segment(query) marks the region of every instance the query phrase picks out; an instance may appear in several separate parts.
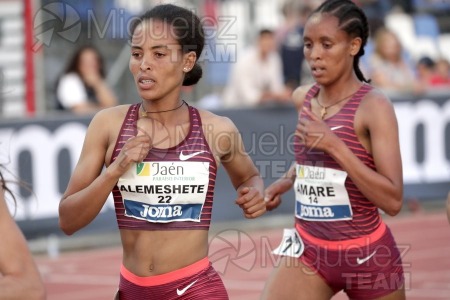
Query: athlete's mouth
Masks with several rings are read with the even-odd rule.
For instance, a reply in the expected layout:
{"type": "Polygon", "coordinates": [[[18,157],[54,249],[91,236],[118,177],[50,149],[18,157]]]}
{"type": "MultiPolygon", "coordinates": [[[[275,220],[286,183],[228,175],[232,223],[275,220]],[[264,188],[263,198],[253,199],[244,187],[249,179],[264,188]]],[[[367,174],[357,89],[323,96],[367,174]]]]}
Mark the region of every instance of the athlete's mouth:
{"type": "Polygon", "coordinates": [[[316,67],[312,67],[312,71],[324,71],[325,69],[326,68],[316,67]]]}
{"type": "Polygon", "coordinates": [[[139,81],[138,79],[139,83],[148,84],[154,83],[155,81],[151,79],[139,79],[139,81]]]}
{"type": "Polygon", "coordinates": [[[327,70],[323,67],[316,66],[312,66],[311,68],[311,72],[314,77],[320,77],[324,75],[326,71],[327,70]]]}
{"type": "Polygon", "coordinates": [[[146,74],[138,74],[137,78],[137,82],[144,85],[147,85],[155,83],[156,81],[153,77],[146,74]]]}

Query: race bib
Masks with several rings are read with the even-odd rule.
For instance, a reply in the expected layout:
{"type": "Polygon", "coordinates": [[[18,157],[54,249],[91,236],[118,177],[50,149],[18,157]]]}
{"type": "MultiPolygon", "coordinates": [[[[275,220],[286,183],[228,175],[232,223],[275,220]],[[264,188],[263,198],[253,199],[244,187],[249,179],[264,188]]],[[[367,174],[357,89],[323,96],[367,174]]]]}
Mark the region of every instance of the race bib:
{"type": "Polygon", "coordinates": [[[347,191],[345,187],[345,181],[347,177],[347,172],[329,168],[301,165],[297,164],[296,169],[296,179],[294,184],[296,200],[295,209],[296,217],[308,221],[329,221],[352,220],[352,210],[351,205],[347,191]]]}
{"type": "Polygon", "coordinates": [[[283,238],[280,244],[276,249],[272,251],[273,254],[283,256],[288,256],[297,258],[301,256],[304,250],[304,244],[295,227],[290,229],[284,229],[283,234],[283,238]]]}
{"type": "Polygon", "coordinates": [[[122,196],[125,212],[125,216],[157,223],[164,223],[176,221],[187,221],[200,222],[201,212],[205,201],[209,183],[209,162],[144,162],[134,164],[119,180],[117,185],[122,196]]]}

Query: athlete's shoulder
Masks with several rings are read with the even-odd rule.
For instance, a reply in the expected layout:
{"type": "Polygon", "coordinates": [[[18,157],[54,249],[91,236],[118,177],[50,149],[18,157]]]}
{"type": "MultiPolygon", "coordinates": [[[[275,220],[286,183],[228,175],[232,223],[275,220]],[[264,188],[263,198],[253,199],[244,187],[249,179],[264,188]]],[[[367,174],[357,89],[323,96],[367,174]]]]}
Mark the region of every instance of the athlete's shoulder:
{"type": "Polygon", "coordinates": [[[203,126],[207,128],[211,128],[215,131],[226,132],[233,132],[237,130],[235,125],[231,119],[227,117],[218,115],[209,111],[201,109],[198,109],[202,122],[203,126]]]}
{"type": "Polygon", "coordinates": [[[107,132],[108,129],[115,128],[115,124],[120,127],[129,109],[130,105],[119,105],[112,107],[103,109],[97,112],[92,119],[89,125],[89,128],[96,131],[103,131],[107,132]]]}
{"type": "Polygon", "coordinates": [[[360,103],[361,108],[366,109],[369,111],[373,109],[374,110],[379,110],[384,108],[393,107],[392,103],[388,96],[382,91],[378,88],[372,87],[367,93],[361,100],[361,105],[360,103]]]}
{"type": "Polygon", "coordinates": [[[95,114],[93,120],[98,119],[102,119],[100,120],[107,119],[113,120],[116,118],[123,118],[127,113],[131,105],[129,104],[125,104],[127,105],[120,105],[112,107],[102,109],[95,114]]]}
{"type": "Polygon", "coordinates": [[[295,106],[299,109],[303,106],[303,103],[305,99],[306,95],[310,89],[315,85],[313,84],[307,84],[309,85],[304,85],[300,86],[294,90],[293,95],[292,93],[292,98],[295,106]]]}
{"type": "Polygon", "coordinates": [[[369,126],[371,124],[376,127],[379,122],[395,122],[396,117],[394,108],[393,104],[387,95],[380,90],[376,88],[372,88],[361,100],[357,113],[360,118],[362,118],[363,122],[369,126]]]}

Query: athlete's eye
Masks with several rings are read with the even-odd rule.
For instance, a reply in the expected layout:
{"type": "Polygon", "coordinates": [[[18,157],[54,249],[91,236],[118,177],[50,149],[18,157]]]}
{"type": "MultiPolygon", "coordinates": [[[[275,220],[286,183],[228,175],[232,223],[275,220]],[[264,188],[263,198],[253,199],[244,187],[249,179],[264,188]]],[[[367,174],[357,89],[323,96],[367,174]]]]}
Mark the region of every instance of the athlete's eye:
{"type": "Polygon", "coordinates": [[[135,58],[137,58],[141,57],[141,53],[137,52],[132,52],[132,56],[135,58]]]}

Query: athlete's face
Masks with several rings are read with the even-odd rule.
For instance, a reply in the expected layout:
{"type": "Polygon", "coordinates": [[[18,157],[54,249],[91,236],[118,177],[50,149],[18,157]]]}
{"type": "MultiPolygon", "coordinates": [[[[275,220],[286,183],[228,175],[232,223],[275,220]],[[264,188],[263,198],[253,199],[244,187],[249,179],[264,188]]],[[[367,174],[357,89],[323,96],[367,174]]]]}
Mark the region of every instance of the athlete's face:
{"type": "Polygon", "coordinates": [[[354,56],[358,53],[361,42],[360,38],[352,38],[344,31],[338,28],[338,18],[327,14],[314,14],[308,20],[305,26],[304,35],[304,55],[310,67],[313,76],[316,81],[321,84],[332,82],[340,78],[348,72],[353,72],[353,64],[354,56]]]}
{"type": "Polygon", "coordinates": [[[156,20],[149,20],[138,25],[133,34],[131,42],[131,55],[129,65],[130,70],[133,75],[138,91],[142,99],[149,100],[157,100],[171,96],[178,99],[185,73],[193,67],[196,59],[195,52],[184,53],[175,36],[174,28],[164,22],[156,20]]]}

